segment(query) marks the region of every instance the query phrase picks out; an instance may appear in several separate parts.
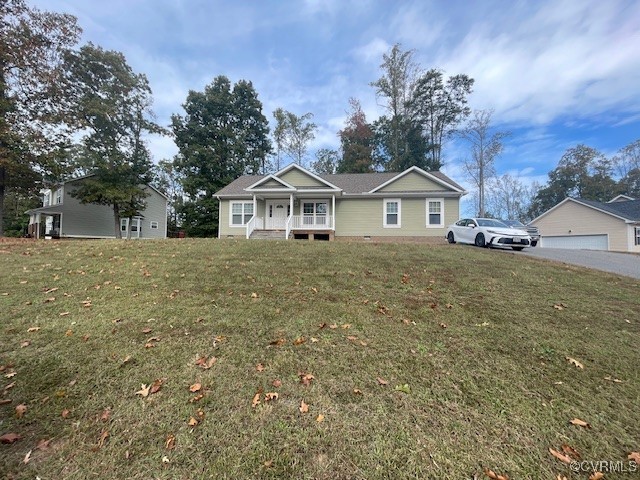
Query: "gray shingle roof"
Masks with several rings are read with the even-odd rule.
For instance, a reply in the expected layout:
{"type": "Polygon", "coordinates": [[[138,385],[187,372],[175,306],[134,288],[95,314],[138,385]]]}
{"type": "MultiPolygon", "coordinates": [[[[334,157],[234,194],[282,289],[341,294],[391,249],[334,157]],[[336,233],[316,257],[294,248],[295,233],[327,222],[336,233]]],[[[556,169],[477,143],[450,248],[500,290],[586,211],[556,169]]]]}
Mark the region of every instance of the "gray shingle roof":
{"type": "MultiPolygon", "coordinates": [[[[340,174],[332,174],[318,175],[324,180],[342,189],[344,193],[351,194],[365,193],[370,191],[397,176],[399,172],[380,172],[378,173],[362,173],[340,174]]],[[[244,189],[266,177],[265,175],[244,175],[235,180],[231,183],[214,194],[216,195],[226,196],[231,195],[247,195],[244,189]]],[[[439,179],[463,191],[464,188],[439,171],[431,171],[430,174],[439,179]]]]}
{"type": "Polygon", "coordinates": [[[581,199],[576,199],[577,201],[624,218],[631,221],[640,221],[640,200],[620,201],[621,202],[605,203],[596,201],[581,199]]]}

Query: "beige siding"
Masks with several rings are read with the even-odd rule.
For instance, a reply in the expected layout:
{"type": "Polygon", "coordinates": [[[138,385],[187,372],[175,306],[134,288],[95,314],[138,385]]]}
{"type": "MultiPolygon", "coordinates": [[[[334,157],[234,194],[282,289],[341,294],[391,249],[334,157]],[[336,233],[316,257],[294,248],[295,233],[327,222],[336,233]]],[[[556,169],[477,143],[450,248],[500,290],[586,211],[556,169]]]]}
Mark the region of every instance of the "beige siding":
{"type": "Polygon", "coordinates": [[[230,216],[229,218],[230,205],[232,201],[251,201],[251,199],[244,199],[242,200],[223,200],[220,202],[219,223],[219,238],[225,238],[231,236],[246,237],[246,226],[230,226],[230,216]]]}
{"type": "Polygon", "coordinates": [[[639,228],[640,230],[640,223],[637,223],[633,225],[627,225],[628,229],[628,239],[629,251],[633,252],[640,253],[640,245],[636,245],[635,228],[639,228]]]}
{"type": "MultiPolygon", "coordinates": [[[[65,187],[62,204],[56,206],[56,211],[62,212],[61,235],[65,237],[115,237],[115,225],[113,209],[109,206],[92,204],[83,204],[71,194],[75,187],[74,183],[67,183],[65,187]]],[[[165,198],[150,188],[145,188],[149,195],[145,200],[146,207],[142,214],[140,238],[165,238],[167,225],[166,204],[165,198]],[[158,229],[150,229],[150,221],[158,221],[158,229]]]]}
{"type": "Polygon", "coordinates": [[[373,199],[341,199],[336,201],[336,236],[357,237],[367,236],[376,237],[425,236],[444,236],[448,225],[458,220],[459,216],[459,198],[448,198],[444,200],[444,228],[426,228],[426,198],[401,198],[401,228],[384,228],[383,224],[384,204],[384,198],[375,198],[373,199]]]}
{"type": "Polygon", "coordinates": [[[378,191],[383,192],[397,192],[420,191],[432,191],[443,190],[444,187],[414,171],[407,174],[386,186],[378,191]]]}
{"type": "Polygon", "coordinates": [[[539,228],[541,236],[544,236],[609,234],[609,250],[628,251],[628,232],[626,224],[622,220],[572,201],[568,201],[533,223],[539,228]]]}
{"type": "Polygon", "coordinates": [[[273,179],[270,179],[270,180],[261,184],[257,187],[258,189],[263,188],[285,188],[283,184],[273,179]]]}
{"type": "Polygon", "coordinates": [[[295,187],[327,187],[325,184],[300,171],[300,170],[294,168],[279,176],[282,180],[295,187]]]}

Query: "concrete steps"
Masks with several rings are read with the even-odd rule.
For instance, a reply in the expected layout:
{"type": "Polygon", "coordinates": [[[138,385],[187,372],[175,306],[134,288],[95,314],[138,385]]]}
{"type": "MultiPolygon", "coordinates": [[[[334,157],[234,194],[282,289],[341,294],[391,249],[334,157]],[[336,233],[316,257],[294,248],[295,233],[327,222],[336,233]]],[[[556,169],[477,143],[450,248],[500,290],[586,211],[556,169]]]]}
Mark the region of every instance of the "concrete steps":
{"type": "Polygon", "coordinates": [[[251,235],[249,239],[272,240],[285,240],[285,231],[281,230],[254,230],[251,235]]]}

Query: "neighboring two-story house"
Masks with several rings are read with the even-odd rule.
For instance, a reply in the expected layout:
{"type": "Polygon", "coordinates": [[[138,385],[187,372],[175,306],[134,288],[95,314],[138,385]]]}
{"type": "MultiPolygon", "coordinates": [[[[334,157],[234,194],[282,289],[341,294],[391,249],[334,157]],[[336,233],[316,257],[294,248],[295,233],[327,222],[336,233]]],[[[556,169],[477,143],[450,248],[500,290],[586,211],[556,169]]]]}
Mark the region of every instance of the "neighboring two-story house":
{"type": "MultiPolygon", "coordinates": [[[[92,204],[84,204],[70,194],[79,184],[91,175],[68,180],[54,189],[43,190],[43,206],[26,212],[30,215],[28,233],[35,238],[115,238],[115,230],[113,209],[109,206],[92,204]]],[[[152,186],[145,186],[148,195],[145,199],[146,206],[139,216],[134,217],[130,222],[128,218],[122,218],[120,226],[122,237],[139,238],[167,238],[167,197],[152,186]]]]}

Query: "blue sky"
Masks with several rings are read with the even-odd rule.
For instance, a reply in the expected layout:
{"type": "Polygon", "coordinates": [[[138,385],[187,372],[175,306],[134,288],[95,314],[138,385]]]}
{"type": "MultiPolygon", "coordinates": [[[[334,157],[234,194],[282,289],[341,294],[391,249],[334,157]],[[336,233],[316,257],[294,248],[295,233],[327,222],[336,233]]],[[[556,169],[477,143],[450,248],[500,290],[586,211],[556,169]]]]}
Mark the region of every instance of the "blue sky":
{"type": "MultiPolygon", "coordinates": [[[[147,75],[154,93],[154,108],[160,123],[168,126],[171,113],[179,113],[189,90],[201,90],[218,75],[253,81],[269,121],[275,108],[281,107],[299,114],[312,112],[319,127],[313,148],[338,148],[337,131],[343,127],[350,96],[360,100],[370,122],[383,112],[369,83],[379,77],[382,54],[398,41],[406,49],[414,49],[416,61],[425,69],[440,68],[450,75],[464,72],[476,80],[470,103],[474,109],[493,109],[496,128],[513,132],[496,164],[498,173],[510,173],[527,182],[536,180],[543,183],[565,150],[582,142],[610,155],[640,137],[640,2],[633,0],[442,1],[410,0],[229,0],[30,0],[31,4],[47,10],[75,14],[83,28],[83,42],[91,41],[107,49],[121,50],[134,70],[147,75]]],[[[461,167],[467,153],[460,145],[449,144],[444,149],[445,172],[463,185],[468,185],[461,167]]],[[[171,157],[178,151],[170,138],[154,138],[149,141],[155,160],[171,157]]]]}

